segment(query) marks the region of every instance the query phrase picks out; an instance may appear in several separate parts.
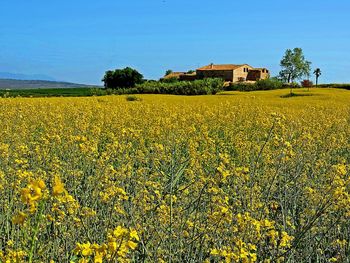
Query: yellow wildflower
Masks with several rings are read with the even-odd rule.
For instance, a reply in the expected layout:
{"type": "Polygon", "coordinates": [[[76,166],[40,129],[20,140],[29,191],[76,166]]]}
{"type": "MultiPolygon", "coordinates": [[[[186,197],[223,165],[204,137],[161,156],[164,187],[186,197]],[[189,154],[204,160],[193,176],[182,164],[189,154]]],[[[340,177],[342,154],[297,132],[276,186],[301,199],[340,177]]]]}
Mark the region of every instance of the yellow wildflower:
{"type": "Polygon", "coordinates": [[[27,217],[27,215],[26,214],[22,212],[18,212],[12,219],[12,223],[14,224],[23,225],[27,217]]]}
{"type": "Polygon", "coordinates": [[[54,180],[52,191],[52,195],[55,196],[57,196],[63,193],[64,193],[65,190],[64,185],[61,180],[60,177],[56,176],[55,175],[54,180]]]}

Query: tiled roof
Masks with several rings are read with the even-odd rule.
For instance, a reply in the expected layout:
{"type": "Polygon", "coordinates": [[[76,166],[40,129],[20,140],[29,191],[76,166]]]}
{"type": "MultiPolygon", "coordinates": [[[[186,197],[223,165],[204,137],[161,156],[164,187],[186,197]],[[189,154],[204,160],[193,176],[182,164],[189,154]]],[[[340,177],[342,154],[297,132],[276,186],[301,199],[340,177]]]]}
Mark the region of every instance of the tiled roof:
{"type": "Polygon", "coordinates": [[[173,72],[163,77],[164,78],[166,79],[171,78],[176,78],[180,76],[181,75],[183,75],[187,73],[185,72],[173,72]]]}
{"type": "Polygon", "coordinates": [[[254,68],[251,70],[259,70],[260,71],[264,69],[268,69],[266,68],[254,68]]]}
{"type": "Polygon", "coordinates": [[[248,65],[246,64],[239,64],[241,65],[233,64],[222,64],[214,65],[216,64],[212,64],[196,69],[199,70],[234,70],[243,66],[248,65]]]}

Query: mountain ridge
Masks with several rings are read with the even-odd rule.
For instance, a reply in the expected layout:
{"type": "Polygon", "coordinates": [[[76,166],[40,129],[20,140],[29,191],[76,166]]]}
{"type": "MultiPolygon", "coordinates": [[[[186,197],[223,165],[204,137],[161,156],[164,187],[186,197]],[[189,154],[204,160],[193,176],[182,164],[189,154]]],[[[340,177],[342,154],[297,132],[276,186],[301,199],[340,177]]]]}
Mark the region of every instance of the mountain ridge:
{"type": "Polygon", "coordinates": [[[48,75],[42,74],[28,74],[18,73],[6,72],[0,71],[0,79],[5,79],[24,80],[36,80],[53,81],[57,81],[56,79],[48,75]]]}
{"type": "Polygon", "coordinates": [[[26,80],[12,79],[0,78],[0,89],[4,90],[5,89],[31,89],[52,88],[87,88],[100,87],[102,86],[95,85],[91,85],[75,83],[61,81],[39,80],[26,80]]]}

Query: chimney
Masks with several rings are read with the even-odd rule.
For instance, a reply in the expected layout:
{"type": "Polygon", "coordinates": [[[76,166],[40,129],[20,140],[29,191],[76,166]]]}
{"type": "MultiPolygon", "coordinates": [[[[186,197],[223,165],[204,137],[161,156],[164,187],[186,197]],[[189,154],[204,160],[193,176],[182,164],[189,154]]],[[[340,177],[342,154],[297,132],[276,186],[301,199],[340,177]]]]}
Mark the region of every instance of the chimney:
{"type": "Polygon", "coordinates": [[[210,65],[210,69],[213,69],[214,64],[212,62],[210,65]]]}

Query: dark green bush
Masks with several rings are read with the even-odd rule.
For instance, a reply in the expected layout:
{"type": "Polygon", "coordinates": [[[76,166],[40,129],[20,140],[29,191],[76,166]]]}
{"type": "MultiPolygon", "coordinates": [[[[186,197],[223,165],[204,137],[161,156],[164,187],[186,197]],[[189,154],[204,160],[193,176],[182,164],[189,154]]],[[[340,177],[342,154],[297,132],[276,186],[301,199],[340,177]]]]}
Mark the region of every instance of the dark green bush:
{"type": "Polygon", "coordinates": [[[230,85],[225,88],[225,90],[230,91],[251,91],[255,90],[255,85],[252,83],[244,83],[238,82],[240,83],[230,83],[230,85]]]}
{"type": "Polygon", "coordinates": [[[178,77],[171,77],[169,78],[163,78],[159,81],[166,83],[171,83],[178,82],[178,80],[179,82],[178,77]]]}
{"type": "Polygon", "coordinates": [[[291,83],[283,83],[283,86],[281,87],[288,89],[288,88],[290,89],[301,88],[300,84],[299,84],[295,82],[291,83]]]}
{"type": "Polygon", "coordinates": [[[283,83],[282,82],[275,78],[269,78],[271,79],[259,80],[255,83],[256,90],[270,90],[281,89],[283,87],[283,83]]]}
{"type": "Polygon", "coordinates": [[[139,101],[142,100],[137,97],[133,95],[128,95],[126,98],[127,101],[139,101]]]}
{"type": "Polygon", "coordinates": [[[99,96],[106,95],[106,89],[96,88],[92,88],[90,91],[91,95],[94,96],[99,96]]]}
{"type": "Polygon", "coordinates": [[[204,95],[215,94],[220,91],[222,91],[224,82],[220,79],[203,79],[205,80],[185,81],[179,81],[170,83],[166,82],[151,82],[153,83],[146,82],[142,84],[136,85],[136,93],[149,94],[163,94],[186,95],[204,95]]]}
{"type": "Polygon", "coordinates": [[[269,78],[271,79],[260,80],[254,83],[247,83],[243,82],[235,83],[231,83],[226,89],[226,90],[237,91],[247,91],[266,90],[272,90],[279,89],[283,88],[283,83],[277,79],[275,78],[269,78]]]}
{"type": "Polygon", "coordinates": [[[321,88],[334,88],[343,89],[350,90],[350,84],[319,84],[318,87],[321,88]]]}
{"type": "MultiPolygon", "coordinates": [[[[132,88],[105,89],[103,89],[103,93],[107,95],[112,94],[120,95],[125,94],[163,94],[186,95],[204,95],[215,94],[223,90],[223,86],[224,82],[222,79],[203,79],[205,80],[185,81],[168,82],[156,81],[147,81],[132,88]]],[[[103,95],[101,94],[95,94],[98,95],[103,95]]]]}

